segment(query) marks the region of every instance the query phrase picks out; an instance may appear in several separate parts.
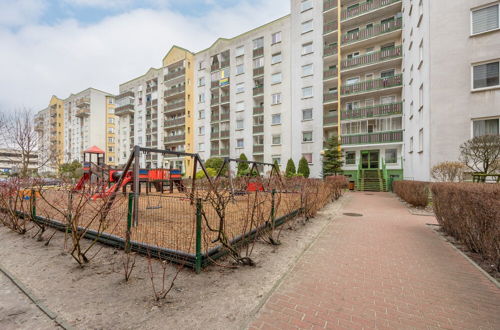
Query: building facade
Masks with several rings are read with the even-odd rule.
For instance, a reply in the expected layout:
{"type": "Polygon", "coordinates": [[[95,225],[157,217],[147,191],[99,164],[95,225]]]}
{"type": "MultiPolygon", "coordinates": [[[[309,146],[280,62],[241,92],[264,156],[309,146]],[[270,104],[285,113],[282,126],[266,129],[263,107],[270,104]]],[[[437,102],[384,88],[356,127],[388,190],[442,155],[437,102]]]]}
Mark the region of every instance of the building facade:
{"type": "MultiPolygon", "coordinates": [[[[0,176],[5,175],[12,175],[20,172],[22,168],[23,164],[23,155],[19,150],[13,149],[2,148],[0,151],[0,176]]],[[[27,166],[28,172],[36,172],[39,168],[38,152],[34,152],[29,155],[29,159],[27,162],[27,166]]]]}

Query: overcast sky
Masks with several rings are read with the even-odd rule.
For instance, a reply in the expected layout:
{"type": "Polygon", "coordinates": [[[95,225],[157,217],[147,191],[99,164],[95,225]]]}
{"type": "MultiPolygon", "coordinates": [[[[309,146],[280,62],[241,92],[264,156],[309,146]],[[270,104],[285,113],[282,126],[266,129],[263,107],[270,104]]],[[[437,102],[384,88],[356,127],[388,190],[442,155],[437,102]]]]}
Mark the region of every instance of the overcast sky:
{"type": "Polygon", "coordinates": [[[92,87],[117,94],[119,84],[143,74],[151,67],[160,67],[162,58],[174,43],[195,52],[209,46],[219,37],[231,37],[285,15],[290,11],[289,0],[88,0],[0,0],[0,112],[7,112],[27,108],[37,111],[47,106],[52,94],[64,99],[70,94],[92,87]]]}

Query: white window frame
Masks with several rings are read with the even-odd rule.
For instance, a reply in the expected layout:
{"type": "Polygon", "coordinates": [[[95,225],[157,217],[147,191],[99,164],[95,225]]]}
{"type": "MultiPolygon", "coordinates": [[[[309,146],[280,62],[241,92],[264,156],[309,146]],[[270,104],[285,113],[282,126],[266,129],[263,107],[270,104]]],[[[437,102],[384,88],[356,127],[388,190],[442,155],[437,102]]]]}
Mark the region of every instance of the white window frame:
{"type": "Polygon", "coordinates": [[[236,128],[234,129],[239,130],[243,130],[244,128],[244,119],[237,119],[236,122],[236,128]],[[241,123],[242,124],[241,127],[238,127],[238,123],[241,123]]]}
{"type": "Polygon", "coordinates": [[[302,109],[302,121],[309,121],[313,120],[313,108],[305,108],[307,109],[302,109]],[[310,118],[304,118],[304,114],[306,111],[310,111],[310,115],[311,114],[310,118]]]}
{"type": "Polygon", "coordinates": [[[302,143],[313,143],[313,131],[302,131],[302,143]],[[310,140],[305,140],[305,134],[310,134],[310,140]]]}
{"type": "Polygon", "coordinates": [[[271,36],[271,45],[277,44],[282,42],[282,35],[281,31],[280,31],[273,33],[271,36]]]}
{"type": "Polygon", "coordinates": [[[301,50],[301,54],[302,56],[314,53],[314,45],[312,41],[304,43],[301,45],[302,49],[301,50]],[[311,47],[311,51],[307,52],[304,51],[305,47],[305,46],[309,46],[310,45],[311,47]]]}
{"type": "Polygon", "coordinates": [[[301,13],[309,10],[313,8],[313,4],[312,0],[303,0],[302,2],[301,0],[301,5],[300,10],[301,8],[301,13]],[[305,8],[304,9],[304,4],[309,4],[309,6],[305,8]]]}
{"type": "Polygon", "coordinates": [[[272,114],[271,119],[271,123],[272,127],[274,125],[280,125],[282,124],[281,117],[281,113],[275,113],[277,114],[272,114]],[[274,118],[279,118],[279,121],[278,122],[274,122],[274,118]]]}
{"type": "Polygon", "coordinates": [[[495,2],[497,3],[490,3],[470,10],[470,35],[472,36],[476,36],[500,30],[500,2],[495,2]],[[473,13],[476,11],[490,7],[494,7],[492,6],[497,6],[499,23],[498,21],[498,27],[493,29],[476,33],[473,33],[473,13]]]}
{"type": "Polygon", "coordinates": [[[235,49],[235,57],[239,57],[244,55],[245,51],[244,53],[244,46],[240,46],[235,49]]]}
{"type": "Polygon", "coordinates": [[[313,86],[306,86],[304,87],[303,87],[301,91],[302,91],[301,95],[302,99],[306,99],[311,98],[314,96],[314,90],[313,86]],[[309,89],[311,90],[311,94],[307,96],[304,96],[304,91],[309,89]]]}
{"type": "Polygon", "coordinates": [[[314,30],[314,26],[313,19],[309,19],[301,23],[301,34],[305,34],[310,32],[314,30]],[[304,29],[307,23],[308,25],[310,22],[310,29],[306,30],[304,30],[304,29]]]}
{"type": "Polygon", "coordinates": [[[272,99],[271,104],[274,105],[281,104],[281,96],[282,98],[281,92],[277,93],[273,93],[272,95],[272,99]]]}
{"type": "Polygon", "coordinates": [[[245,89],[244,86],[244,82],[240,82],[242,83],[237,83],[236,86],[236,94],[243,93],[244,93],[245,89]],[[240,89],[241,87],[241,91],[240,89]]]}
{"type": "MultiPolygon", "coordinates": [[[[476,66],[489,64],[498,62],[500,67],[500,59],[494,59],[496,60],[492,60],[483,62],[475,63],[471,65],[471,91],[476,92],[488,90],[496,89],[500,88],[500,81],[499,84],[497,85],[478,88],[474,88],[474,67],[476,66]]],[[[500,75],[500,69],[499,71],[499,77],[500,75]]],[[[500,76],[499,79],[500,80],[500,76]]]]}
{"type": "Polygon", "coordinates": [[[271,76],[271,83],[272,85],[276,84],[280,84],[281,83],[283,79],[282,74],[281,72],[276,72],[278,73],[273,73],[271,76]],[[274,81],[275,77],[279,77],[279,79],[275,80],[277,81],[274,81]]]}
{"type": "Polygon", "coordinates": [[[281,139],[281,134],[273,134],[272,137],[271,142],[273,146],[281,145],[282,144],[281,139]],[[274,139],[277,138],[279,139],[279,143],[275,143],[274,139]]]}
{"type": "Polygon", "coordinates": [[[237,149],[241,149],[244,148],[244,139],[242,138],[240,138],[236,140],[236,147],[237,149]],[[240,147],[239,142],[242,142],[240,147]]]}
{"type": "Polygon", "coordinates": [[[282,53],[280,52],[273,54],[271,60],[271,65],[277,64],[282,62],[282,53]],[[274,61],[275,57],[276,57],[279,56],[279,60],[278,61],[274,61]]]}
{"type": "Polygon", "coordinates": [[[310,63],[306,64],[301,67],[302,71],[301,73],[302,77],[305,77],[314,75],[314,67],[313,63],[310,63]],[[305,67],[309,67],[311,68],[311,72],[309,73],[304,73],[304,69],[305,67]]]}
{"type": "Polygon", "coordinates": [[[235,71],[236,75],[240,75],[245,73],[244,66],[243,62],[242,64],[240,64],[236,65],[236,69],[235,67],[236,73],[235,71]],[[239,71],[238,73],[239,69],[241,69],[240,73],[239,71]]]}

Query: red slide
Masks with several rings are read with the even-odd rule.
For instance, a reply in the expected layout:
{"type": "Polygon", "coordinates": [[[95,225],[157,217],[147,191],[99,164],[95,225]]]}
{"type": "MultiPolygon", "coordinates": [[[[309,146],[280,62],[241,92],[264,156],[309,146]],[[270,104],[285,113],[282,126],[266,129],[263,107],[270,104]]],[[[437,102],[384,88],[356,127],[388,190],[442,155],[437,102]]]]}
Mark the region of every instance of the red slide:
{"type": "Polygon", "coordinates": [[[80,190],[82,189],[85,182],[89,180],[89,174],[85,172],[78,182],[74,189],[75,190],[80,190]]]}
{"type": "MultiPolygon", "coordinates": [[[[105,192],[101,193],[97,193],[92,196],[91,199],[95,201],[97,198],[101,198],[106,197],[112,194],[115,190],[118,183],[119,182],[117,182],[106,190],[105,192]]],[[[123,180],[118,190],[127,184],[132,180],[132,177],[130,176],[126,176],[123,180]]]]}

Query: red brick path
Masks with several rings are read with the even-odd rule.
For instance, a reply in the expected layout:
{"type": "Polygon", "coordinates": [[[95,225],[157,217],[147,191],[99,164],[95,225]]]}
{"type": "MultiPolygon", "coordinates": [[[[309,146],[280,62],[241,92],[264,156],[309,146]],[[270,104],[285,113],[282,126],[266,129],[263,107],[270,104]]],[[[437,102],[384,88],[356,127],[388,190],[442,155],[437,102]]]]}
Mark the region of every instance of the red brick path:
{"type": "Polygon", "coordinates": [[[343,211],[361,213],[364,217],[353,217],[341,216],[330,223],[319,238],[301,258],[263,307],[249,329],[360,329],[364,328],[425,329],[441,328],[454,329],[500,329],[500,290],[446,242],[445,242],[425,224],[436,220],[432,217],[411,215],[403,205],[389,193],[349,193],[343,211]]]}

